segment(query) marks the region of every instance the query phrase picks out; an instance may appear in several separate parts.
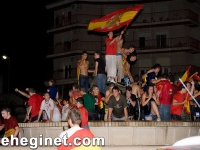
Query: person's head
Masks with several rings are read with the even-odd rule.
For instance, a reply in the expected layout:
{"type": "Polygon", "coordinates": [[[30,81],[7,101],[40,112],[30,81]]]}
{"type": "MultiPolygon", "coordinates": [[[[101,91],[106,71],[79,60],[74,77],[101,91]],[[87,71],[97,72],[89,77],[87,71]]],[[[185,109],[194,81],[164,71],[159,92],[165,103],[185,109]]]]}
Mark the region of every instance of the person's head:
{"type": "Polygon", "coordinates": [[[82,95],[87,93],[85,88],[83,87],[81,87],[80,92],[82,95]]]}
{"type": "Polygon", "coordinates": [[[84,101],[83,97],[80,97],[76,99],[76,105],[78,108],[83,106],[84,105],[84,101]]]}
{"type": "Polygon", "coordinates": [[[137,57],[135,53],[131,53],[129,56],[129,61],[132,62],[136,61],[137,57]]]}
{"type": "Polygon", "coordinates": [[[50,94],[47,92],[45,92],[44,95],[45,100],[49,100],[50,98],[50,94]]]}
{"type": "Polygon", "coordinates": [[[186,93],[187,91],[183,85],[181,84],[179,87],[179,91],[182,93],[186,93]]]}
{"type": "Polygon", "coordinates": [[[49,83],[48,81],[49,86],[54,86],[55,84],[55,82],[52,78],[50,81],[49,79],[49,83]]]}
{"type": "Polygon", "coordinates": [[[169,79],[168,74],[165,73],[161,75],[161,78],[164,79],[168,79],[168,77],[169,79]]]}
{"type": "Polygon", "coordinates": [[[69,90],[69,97],[72,97],[72,94],[73,90],[69,90]]]}
{"type": "Polygon", "coordinates": [[[129,48],[130,53],[133,53],[135,50],[135,46],[134,45],[130,45],[129,48]]]}
{"type": "Polygon", "coordinates": [[[154,85],[151,85],[147,86],[147,95],[152,95],[154,92],[154,85]]]}
{"type": "Polygon", "coordinates": [[[88,52],[84,51],[82,53],[82,59],[85,60],[87,59],[87,53],[88,52]]]}
{"type": "Polygon", "coordinates": [[[133,88],[129,86],[127,87],[126,88],[126,97],[129,98],[131,97],[132,89],[133,88]]]}
{"type": "Polygon", "coordinates": [[[115,98],[119,96],[120,95],[120,91],[118,87],[116,86],[115,85],[112,89],[112,93],[115,98]]]}
{"type": "Polygon", "coordinates": [[[76,84],[73,84],[73,88],[72,86],[73,91],[76,90],[80,90],[80,86],[76,84]]]}
{"type": "Polygon", "coordinates": [[[172,75],[170,75],[169,78],[170,82],[174,83],[175,81],[175,77],[172,75]]]}
{"type": "Polygon", "coordinates": [[[97,59],[101,57],[101,52],[100,51],[96,51],[94,54],[94,58],[97,59]]]}
{"type": "Polygon", "coordinates": [[[184,82],[184,83],[190,92],[192,85],[189,81],[188,81],[184,82]]]}
{"type": "Polygon", "coordinates": [[[69,104],[69,100],[68,99],[64,99],[63,102],[64,106],[65,105],[69,104]]]}
{"type": "Polygon", "coordinates": [[[33,88],[29,88],[28,91],[30,96],[31,96],[36,93],[35,89],[33,88]]]}
{"type": "Polygon", "coordinates": [[[160,64],[156,64],[151,68],[155,70],[154,71],[156,74],[157,76],[158,74],[159,73],[161,69],[161,65],[160,64]]]}
{"type": "Polygon", "coordinates": [[[92,92],[94,95],[98,95],[99,93],[99,89],[97,85],[93,85],[92,88],[92,92]]]}
{"type": "Polygon", "coordinates": [[[133,78],[134,82],[139,83],[139,75],[135,75],[133,78]]]}
{"type": "Polygon", "coordinates": [[[11,115],[11,109],[9,108],[5,108],[1,109],[1,114],[4,119],[9,119],[11,115]]]}
{"type": "Polygon", "coordinates": [[[73,127],[75,125],[79,125],[81,122],[81,116],[80,111],[76,109],[71,109],[73,110],[70,110],[67,116],[67,120],[69,125],[71,126],[69,127],[73,127]]]}
{"type": "Polygon", "coordinates": [[[113,38],[113,32],[111,31],[107,34],[109,38],[113,38]]]}
{"type": "Polygon", "coordinates": [[[109,90],[113,90],[111,89],[116,85],[114,83],[110,83],[109,86],[109,90]]]}

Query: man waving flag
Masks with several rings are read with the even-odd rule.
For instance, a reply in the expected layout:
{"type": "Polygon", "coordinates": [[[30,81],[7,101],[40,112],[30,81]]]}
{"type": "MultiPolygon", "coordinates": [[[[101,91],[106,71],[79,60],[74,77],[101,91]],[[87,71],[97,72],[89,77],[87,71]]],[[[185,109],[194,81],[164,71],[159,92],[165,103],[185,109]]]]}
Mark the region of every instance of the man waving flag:
{"type": "Polygon", "coordinates": [[[91,20],[90,24],[89,22],[88,30],[93,30],[99,32],[107,32],[116,30],[126,25],[127,27],[130,23],[139,12],[142,9],[143,5],[137,5],[137,6],[129,8],[125,8],[120,10],[115,11],[101,18],[91,20]]]}

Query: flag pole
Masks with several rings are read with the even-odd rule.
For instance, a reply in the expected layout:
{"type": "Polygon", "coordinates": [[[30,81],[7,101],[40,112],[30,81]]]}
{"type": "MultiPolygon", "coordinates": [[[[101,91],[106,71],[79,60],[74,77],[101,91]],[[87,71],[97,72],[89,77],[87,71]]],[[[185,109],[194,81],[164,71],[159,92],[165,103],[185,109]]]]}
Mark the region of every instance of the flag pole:
{"type": "Polygon", "coordinates": [[[200,105],[196,100],[189,90],[180,78],[179,79],[179,80],[184,87],[190,95],[195,102],[200,109],[200,105]]]}

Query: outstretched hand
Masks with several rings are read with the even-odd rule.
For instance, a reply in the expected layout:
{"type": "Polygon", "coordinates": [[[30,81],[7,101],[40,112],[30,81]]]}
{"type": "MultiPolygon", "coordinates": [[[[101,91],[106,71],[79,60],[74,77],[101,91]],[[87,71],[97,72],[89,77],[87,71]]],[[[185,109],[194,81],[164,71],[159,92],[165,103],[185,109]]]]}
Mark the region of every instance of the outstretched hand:
{"type": "Polygon", "coordinates": [[[20,90],[17,88],[15,88],[15,92],[18,92],[20,90]]]}

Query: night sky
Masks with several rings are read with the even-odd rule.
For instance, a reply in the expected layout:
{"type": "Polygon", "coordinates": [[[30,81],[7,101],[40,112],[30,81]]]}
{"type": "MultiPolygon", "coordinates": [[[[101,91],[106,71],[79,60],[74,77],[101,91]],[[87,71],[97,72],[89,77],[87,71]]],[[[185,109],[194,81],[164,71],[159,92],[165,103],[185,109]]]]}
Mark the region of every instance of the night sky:
{"type": "Polygon", "coordinates": [[[11,76],[10,91],[13,92],[15,87],[18,87],[23,90],[27,87],[33,87],[40,91],[45,89],[44,84],[47,74],[47,72],[51,70],[52,65],[52,61],[46,59],[47,51],[52,42],[52,36],[47,36],[46,30],[49,28],[53,21],[53,13],[46,10],[45,5],[49,2],[44,0],[28,1],[13,1],[2,1],[1,18],[1,42],[0,57],[1,55],[0,64],[0,75],[3,76],[4,88],[4,92],[7,92],[7,88],[8,60],[2,60],[2,55],[4,54],[9,56],[11,61],[11,76]]]}

